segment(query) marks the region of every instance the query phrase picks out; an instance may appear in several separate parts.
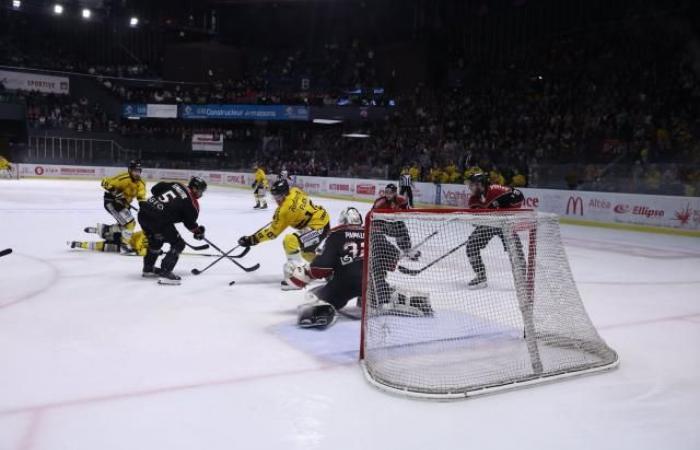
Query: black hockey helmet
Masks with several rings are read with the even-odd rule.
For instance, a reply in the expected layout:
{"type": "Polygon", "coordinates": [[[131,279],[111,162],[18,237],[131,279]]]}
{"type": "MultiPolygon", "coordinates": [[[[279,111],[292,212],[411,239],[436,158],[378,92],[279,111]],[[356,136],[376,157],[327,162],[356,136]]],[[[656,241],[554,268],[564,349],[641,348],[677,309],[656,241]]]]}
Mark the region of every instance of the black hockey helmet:
{"type": "Polygon", "coordinates": [[[274,182],[271,187],[270,191],[273,196],[278,197],[284,197],[289,193],[290,189],[288,182],[284,179],[281,179],[274,182]]]}
{"type": "Polygon", "coordinates": [[[134,180],[138,180],[141,178],[142,168],[140,160],[131,160],[128,164],[127,168],[128,170],[129,176],[134,180]]]}
{"type": "Polygon", "coordinates": [[[470,186],[470,190],[474,191],[471,187],[477,184],[477,183],[481,185],[481,190],[486,191],[490,183],[490,178],[488,174],[483,172],[479,172],[471,175],[468,179],[470,186]]]}
{"type": "Polygon", "coordinates": [[[388,183],[384,190],[384,194],[387,195],[395,195],[398,193],[398,189],[396,185],[393,183],[388,183]]]}
{"type": "Polygon", "coordinates": [[[200,198],[207,189],[207,184],[205,180],[197,176],[193,176],[188,183],[188,189],[196,191],[195,197],[200,198]]]}

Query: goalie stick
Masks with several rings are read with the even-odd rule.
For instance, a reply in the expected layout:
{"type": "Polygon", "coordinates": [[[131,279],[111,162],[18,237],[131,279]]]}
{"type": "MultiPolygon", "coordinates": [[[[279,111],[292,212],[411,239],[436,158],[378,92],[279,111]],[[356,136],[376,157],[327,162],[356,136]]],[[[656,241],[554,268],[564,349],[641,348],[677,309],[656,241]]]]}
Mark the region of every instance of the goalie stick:
{"type": "Polygon", "coordinates": [[[5,256],[12,253],[13,250],[10,248],[6,248],[8,249],[1,250],[0,253],[0,257],[5,256]]]}

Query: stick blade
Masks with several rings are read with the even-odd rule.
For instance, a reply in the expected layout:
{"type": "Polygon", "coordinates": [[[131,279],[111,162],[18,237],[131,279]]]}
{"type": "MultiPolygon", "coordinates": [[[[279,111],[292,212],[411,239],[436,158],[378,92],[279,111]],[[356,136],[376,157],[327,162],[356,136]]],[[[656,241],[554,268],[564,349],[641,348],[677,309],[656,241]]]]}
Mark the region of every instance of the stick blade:
{"type": "Polygon", "coordinates": [[[423,271],[420,269],[411,269],[400,265],[399,264],[398,269],[401,273],[413,276],[420,274],[423,271]]]}
{"type": "Polygon", "coordinates": [[[194,275],[198,275],[202,272],[198,269],[195,268],[191,270],[191,273],[194,275]]]}
{"type": "Polygon", "coordinates": [[[260,264],[258,263],[253,266],[249,267],[242,267],[242,269],[246,272],[252,272],[257,270],[260,268],[260,264]]]}

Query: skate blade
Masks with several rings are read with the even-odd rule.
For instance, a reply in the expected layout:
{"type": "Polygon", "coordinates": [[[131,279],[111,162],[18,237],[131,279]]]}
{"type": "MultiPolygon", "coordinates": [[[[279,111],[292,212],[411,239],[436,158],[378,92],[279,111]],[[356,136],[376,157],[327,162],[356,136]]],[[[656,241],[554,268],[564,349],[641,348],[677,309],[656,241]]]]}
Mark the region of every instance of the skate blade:
{"type": "Polygon", "coordinates": [[[472,290],[476,290],[483,289],[487,287],[488,287],[487,282],[484,282],[470,286],[467,286],[467,289],[472,290]]]}
{"type": "Polygon", "coordinates": [[[176,286],[181,284],[181,281],[179,280],[173,280],[160,278],[158,281],[158,284],[161,285],[165,285],[176,286]]]}

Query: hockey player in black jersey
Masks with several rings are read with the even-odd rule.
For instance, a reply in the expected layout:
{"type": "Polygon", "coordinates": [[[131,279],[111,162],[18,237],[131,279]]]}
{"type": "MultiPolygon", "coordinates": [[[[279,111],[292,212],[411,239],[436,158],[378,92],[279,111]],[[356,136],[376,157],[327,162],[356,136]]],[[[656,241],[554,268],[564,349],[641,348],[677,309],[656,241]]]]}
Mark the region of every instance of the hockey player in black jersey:
{"type": "Polygon", "coordinates": [[[151,189],[152,197],[139,203],[140,209],[138,216],[138,220],[149,241],[148,251],[144,258],[142,277],[152,278],[159,277],[159,284],[180,285],[180,277],[172,273],[181,253],[184,249],[185,243],[175,227],[175,223],[181,223],[193,233],[195,239],[200,240],[204,238],[205,228],[197,223],[199,211],[198,199],[203,195],[207,187],[206,181],[198,177],[192,177],[187,186],[177,182],[159,182],[151,189]],[[168,243],[170,247],[163,259],[160,268],[154,267],[164,243],[168,243]]]}
{"type": "Polygon", "coordinates": [[[312,302],[299,306],[298,325],[305,328],[317,327],[324,328],[333,324],[336,319],[336,311],[344,307],[352,299],[360,296],[362,287],[362,274],[364,239],[364,229],[362,225],[362,216],[356,208],[348,207],[340,213],[340,225],[333,229],[317,250],[317,255],[309,265],[299,265],[293,271],[290,281],[300,287],[304,287],[313,279],[329,279],[326,284],[314,288],[306,295],[312,302]]]}

